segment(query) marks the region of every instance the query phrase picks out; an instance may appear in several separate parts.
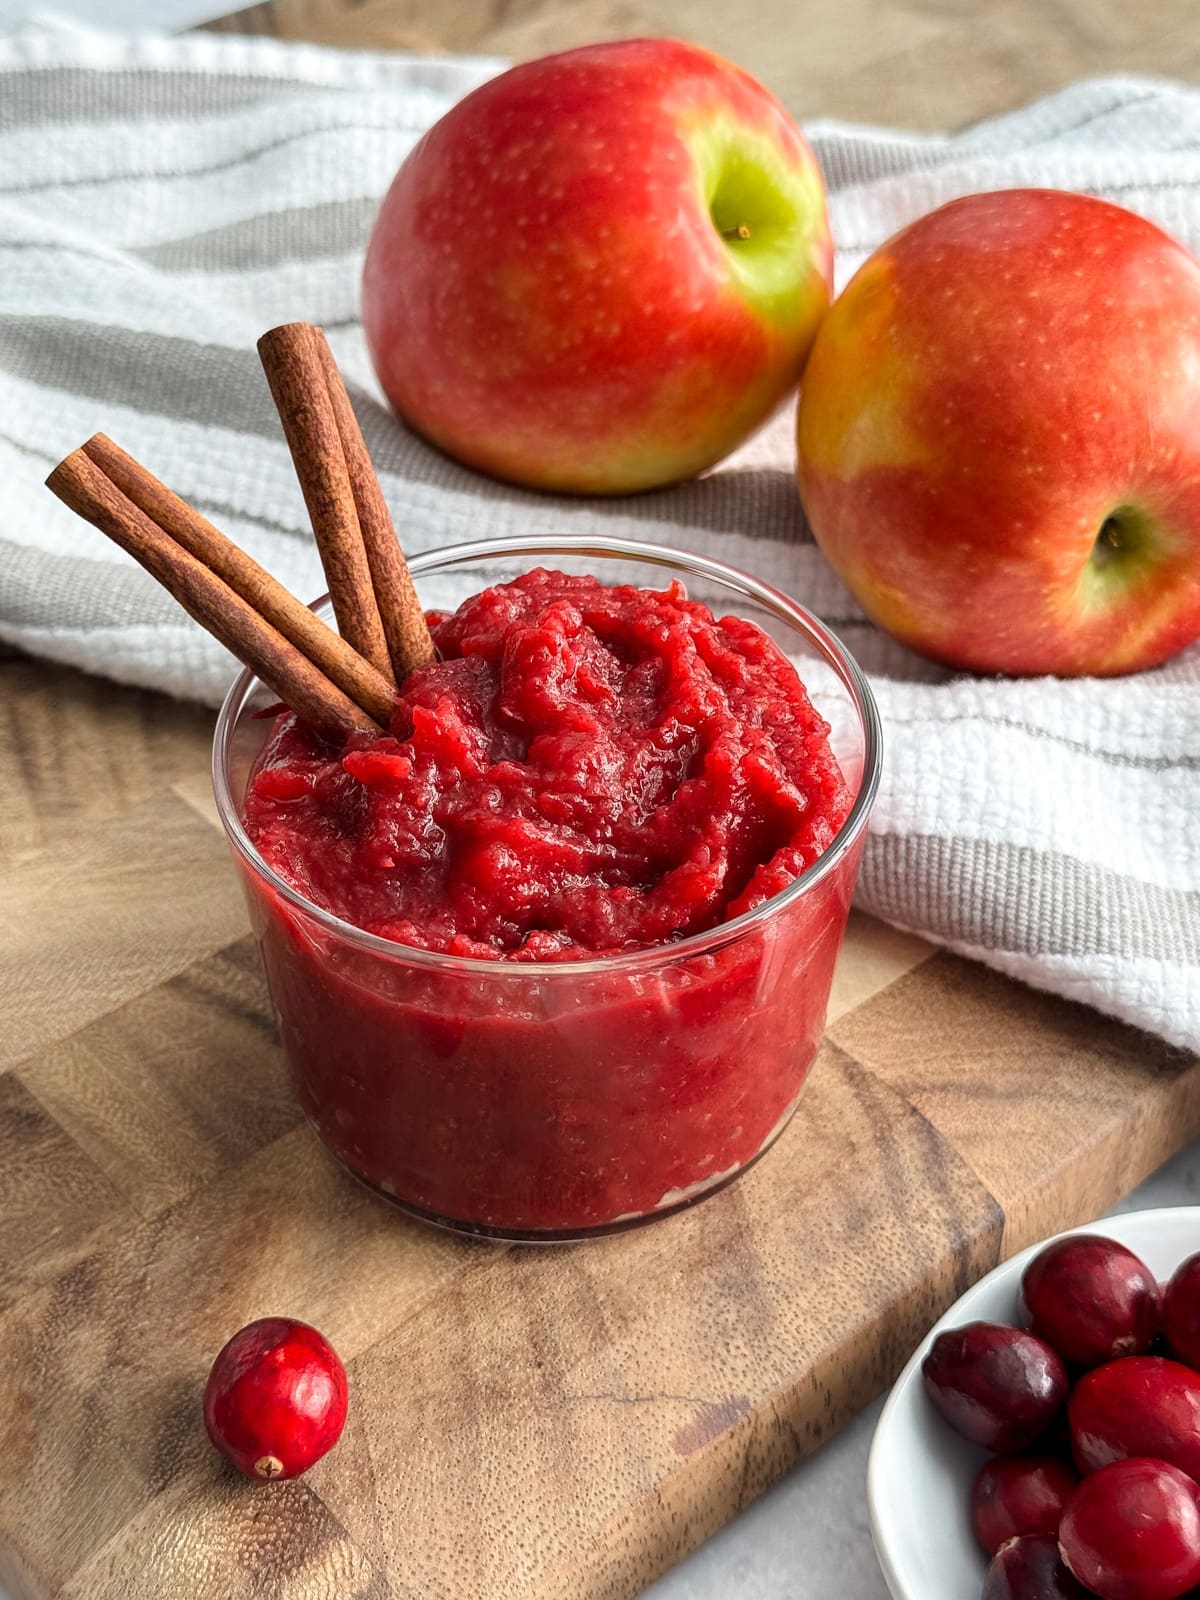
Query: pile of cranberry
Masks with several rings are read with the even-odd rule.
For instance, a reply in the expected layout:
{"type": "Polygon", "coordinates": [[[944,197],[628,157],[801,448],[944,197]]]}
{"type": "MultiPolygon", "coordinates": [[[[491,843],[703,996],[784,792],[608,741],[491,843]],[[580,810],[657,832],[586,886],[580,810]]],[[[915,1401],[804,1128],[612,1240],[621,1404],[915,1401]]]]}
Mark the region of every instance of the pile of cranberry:
{"type": "Polygon", "coordinates": [[[982,1600],[1175,1600],[1200,1584],[1200,1309],[1200,1252],[1186,1260],[1162,1289],[1142,1260],[1114,1240],[1078,1234],[1049,1245],[1030,1262],[1021,1281],[1027,1328],[977,1322],[939,1334],[922,1366],[925,1389],[940,1415],[965,1438],[999,1453],[980,1470],[970,1493],[970,1523],[990,1560],[982,1600]]]}

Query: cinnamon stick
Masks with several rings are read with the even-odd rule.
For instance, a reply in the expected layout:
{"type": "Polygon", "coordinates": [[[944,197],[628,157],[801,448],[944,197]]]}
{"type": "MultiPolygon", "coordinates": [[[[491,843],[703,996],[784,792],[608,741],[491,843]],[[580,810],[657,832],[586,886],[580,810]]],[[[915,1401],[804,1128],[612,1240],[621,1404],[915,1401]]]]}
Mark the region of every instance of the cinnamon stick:
{"type": "Polygon", "coordinates": [[[299,717],[329,738],[341,742],[351,731],[378,734],[381,728],[251,604],[160,527],[114,483],[81,448],[68,455],[47,478],[47,485],[61,500],[131,554],[176,598],[184,609],[262,679],[299,717]]]}
{"type": "Polygon", "coordinates": [[[365,547],[375,597],[396,682],[401,685],[412,671],[435,660],[436,652],[391,516],[343,379],[322,328],[313,330],[353,491],[362,540],[365,547]]]}
{"type": "Polygon", "coordinates": [[[166,534],[224,582],[375,721],[387,727],[395,704],[395,689],[387,679],[251,557],[105,435],[97,434],[81,447],[84,453],[129,500],[166,534]]]}
{"type": "Polygon", "coordinates": [[[434,657],[433,645],[347,392],[322,331],[300,322],[272,330],[260,341],[259,350],[312,519],[341,635],[335,633],[196,511],[101,433],[56,466],[46,483],[58,497],[134,556],[192,616],[248,666],[302,719],[332,739],[342,740],[353,731],[376,735],[391,721],[397,680],[434,657]]]}
{"type": "Polygon", "coordinates": [[[290,323],[268,331],[258,342],[258,351],[279,415],[312,523],[340,633],[347,643],[387,678],[394,676],[358,518],[355,496],[313,327],[306,323],[290,323]]]}

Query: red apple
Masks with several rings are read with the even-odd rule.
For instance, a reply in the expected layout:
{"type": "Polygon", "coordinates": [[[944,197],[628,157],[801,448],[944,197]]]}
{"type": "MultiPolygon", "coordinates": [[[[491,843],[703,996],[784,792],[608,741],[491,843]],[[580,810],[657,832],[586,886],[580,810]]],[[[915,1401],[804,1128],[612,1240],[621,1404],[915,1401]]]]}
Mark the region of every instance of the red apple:
{"type": "Polygon", "coordinates": [[[641,38],[577,49],[517,66],[473,92],[432,127],[402,165],[384,202],[367,249],[362,316],[376,372],[394,408],[417,432],[459,459],[496,476],[545,489],[607,493],[638,490],[689,477],[727,454],[793,390],[830,294],[831,250],[822,179],[811,150],[787,112],[750,76],[705,50],[673,40],[641,38]]]}
{"type": "Polygon", "coordinates": [[[1116,674],[1159,664],[1200,635],[1200,262],[1150,222],[1105,202],[1059,191],[1011,190],[955,200],[899,232],[861,267],[831,310],[819,333],[804,378],[798,424],[800,488],[813,533],[836,570],[871,618],[914,649],[957,667],[1005,673],[1116,674]]]}

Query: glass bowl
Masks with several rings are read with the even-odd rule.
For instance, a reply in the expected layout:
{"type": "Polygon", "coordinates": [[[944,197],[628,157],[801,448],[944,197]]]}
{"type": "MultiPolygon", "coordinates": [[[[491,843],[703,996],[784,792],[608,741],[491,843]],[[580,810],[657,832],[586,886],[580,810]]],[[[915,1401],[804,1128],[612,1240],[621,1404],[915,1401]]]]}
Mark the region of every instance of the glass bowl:
{"type": "Polygon", "coordinates": [[[563,962],[510,962],[445,955],[400,945],[346,923],[287,885],[258,855],[242,824],[242,796],[271,724],[259,715],[276,697],[249,672],[242,672],[225,699],[214,734],[213,775],[217,805],[242,879],[291,1078],[303,1111],[329,1149],[368,1186],[414,1215],[453,1229],[512,1240],[556,1242],[611,1232],[672,1213],[727,1184],[766,1151],[789,1121],[817,1049],[879,773],[879,728],[871,690],[836,637],[794,601],[723,563],[652,545],[614,539],[562,536],[477,542],[417,556],[409,563],[427,610],[453,610],[466,596],[542,565],[649,588],[682,579],[690,598],[755,621],[788,653],[831,730],[831,743],[855,799],[847,821],[824,854],[781,892],[735,920],[666,945],[563,962]]]}

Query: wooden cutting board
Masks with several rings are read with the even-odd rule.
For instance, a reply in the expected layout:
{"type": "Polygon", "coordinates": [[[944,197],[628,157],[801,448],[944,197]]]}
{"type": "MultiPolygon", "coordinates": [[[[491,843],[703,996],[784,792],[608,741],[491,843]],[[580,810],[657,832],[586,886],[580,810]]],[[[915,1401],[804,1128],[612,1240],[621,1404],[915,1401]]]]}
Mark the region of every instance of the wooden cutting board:
{"type": "Polygon", "coordinates": [[[364,1192],[326,1157],[289,1100],[253,945],[206,789],[207,718],[201,712],[12,658],[0,665],[6,719],[0,730],[0,1222],[0,1578],[19,1600],[377,1600],[625,1600],[731,1517],[884,1386],[940,1309],[1003,1255],[1055,1228],[1093,1218],[1200,1129],[1199,1065],[1162,1044],[857,917],[851,922],[822,1053],[791,1129],[748,1177],[689,1213],[622,1237],[573,1248],[519,1249],[461,1241],[414,1224],[364,1192]],[[341,1445],[303,1481],[255,1488],[235,1478],[206,1443],[199,1406],[209,1361],[236,1327],[267,1312],[295,1315],[321,1326],[347,1360],[352,1415],[341,1445]]]}

